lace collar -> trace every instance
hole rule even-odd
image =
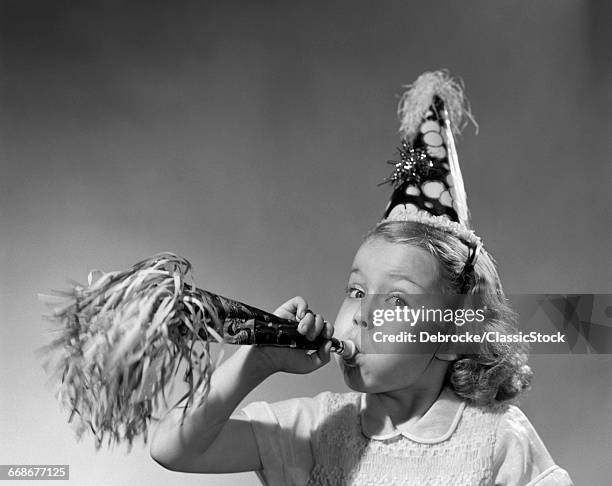
[[[360,409],[360,419],[362,432],[367,437],[377,440],[385,440],[402,435],[413,441],[426,444],[432,444],[447,440],[454,432],[458,424],[466,404],[464,400],[460,399],[449,387],[444,387],[438,398],[422,417],[416,423],[409,426],[402,424],[396,426],[392,421],[385,408],[376,394],[361,394]]]

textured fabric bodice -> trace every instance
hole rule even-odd
[[[478,407],[466,407],[454,433],[446,440],[435,443],[416,442],[400,434],[386,440],[372,440],[364,436],[361,429],[359,412],[360,394],[328,394],[323,406],[327,407],[330,419],[322,423],[313,440],[314,465],[307,486],[356,485],[366,486],[383,485],[437,485],[470,486],[492,484],[492,461],[496,427],[502,413],[483,413]]]
[[[264,485],[271,486],[446,486],[573,486],[567,471],[556,465],[531,423],[518,407],[511,405],[498,405],[494,407],[479,407],[463,401],[449,389],[445,389],[426,413],[418,421],[394,424],[377,394],[323,392],[314,397],[300,397],[272,403],[261,401],[251,403],[242,409],[251,424],[262,466],[256,473]]]

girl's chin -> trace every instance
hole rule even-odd
[[[344,381],[347,386],[352,390],[357,392],[366,393],[373,393],[372,388],[366,383],[362,380],[360,376],[348,376],[345,372],[344,377]]]
[[[341,361],[339,365],[341,369],[343,376],[345,384],[350,388],[355,391],[361,392],[365,393],[370,391],[370,387],[367,382],[364,378],[364,374],[362,368],[357,365],[350,365]]]
[[[359,366],[363,359],[363,355],[361,353],[357,352],[352,358],[348,359],[343,358],[337,355],[336,356],[337,361],[339,365],[343,368],[347,367],[350,368],[355,368]]]

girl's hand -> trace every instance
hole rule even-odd
[[[299,320],[298,332],[312,342],[320,335],[327,339],[316,351],[268,346],[252,346],[252,352],[260,356],[267,365],[271,373],[280,371],[297,374],[305,374],[316,370],[330,361],[331,340],[329,341],[333,334],[333,326],[323,320],[322,316],[309,311],[307,302],[303,297],[297,296],[282,304],[273,314],[283,318]]]

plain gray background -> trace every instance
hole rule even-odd
[[[1,1],[0,213],[1,328],[0,463],[70,464],[75,485],[258,484],[254,474],[203,476],[171,473],[157,466],[140,445],[128,456],[123,448],[96,453],[89,438],[77,445],[33,351],[49,340],[36,293],[64,287],[69,277],[84,281],[89,269],[120,270],[148,255],[168,249],[191,260],[199,286],[271,310],[295,294],[305,295],[315,310],[332,320],[339,306],[352,257],[364,232],[380,218],[390,189],[376,186],[387,174],[399,140],[395,110],[402,87],[426,70],[445,68],[464,79],[480,133],[467,129],[458,146],[475,228],[497,260],[507,292],[611,292],[610,100],[610,2],[567,0],[493,1],[161,2],[157,1]],[[610,479],[611,356],[537,356],[531,361],[536,374],[534,388],[522,406],[559,464],[568,469],[577,484],[603,485]],[[310,376],[273,376],[245,400],[278,399],[346,388],[333,362]]]

